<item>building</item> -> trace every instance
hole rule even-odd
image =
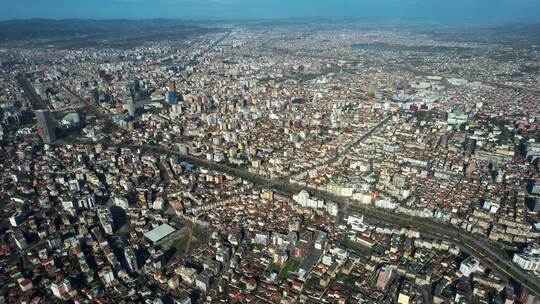
[[[26,239],[22,232],[19,230],[15,230],[13,234],[13,237],[14,241],[19,249],[22,250],[26,249],[28,246]]]
[[[328,235],[327,233],[322,231],[318,231],[316,237],[315,236],[314,248],[318,250],[324,250],[325,244],[326,246],[327,236]]]
[[[267,246],[269,242],[269,233],[267,232],[257,232],[254,238],[253,242],[256,244]]]
[[[473,273],[479,270],[480,262],[474,258],[470,257],[463,261],[460,266],[460,270],[465,277],[468,277]]]
[[[208,273],[209,272],[204,271],[201,273],[196,275],[195,278],[195,284],[197,288],[204,292],[206,292],[208,289],[210,285],[210,277]]]
[[[26,214],[23,212],[16,212],[16,213],[12,215],[9,219],[10,220],[10,224],[14,227],[16,227],[26,219]]]
[[[392,277],[393,271],[393,266],[389,265],[385,265],[379,272],[376,283],[376,287],[380,289],[385,290],[387,287]]]
[[[56,281],[52,283],[51,284],[51,290],[54,296],[58,297],[56,298],[64,299],[69,298],[65,295],[67,295],[71,288],[71,286],[70,282],[66,279],[62,280],[64,281]]]
[[[165,94],[165,100],[168,104],[173,105],[177,104],[178,102],[178,93],[176,93],[176,82],[173,80],[169,80],[169,82],[167,86],[167,91]]]
[[[136,109],[135,104],[132,99],[128,99],[127,104],[126,102],[125,108],[127,111],[129,116],[133,117],[135,114]]]
[[[524,251],[523,253],[518,253],[514,254],[512,261],[520,267],[525,270],[530,271],[536,271],[540,270],[540,246],[529,245]]]
[[[176,92],[176,84],[174,80],[170,80],[168,83],[168,88],[169,92]]]
[[[190,296],[185,295],[180,298],[181,299],[175,300],[175,304],[190,304],[192,303],[190,298],[188,297]]]
[[[110,284],[115,280],[115,276],[110,266],[106,266],[98,272],[99,277],[106,286]]]
[[[447,123],[450,125],[455,125],[459,126],[467,122],[467,115],[461,112],[461,110],[457,108],[455,108],[453,109],[448,114]]]
[[[108,208],[104,207],[105,206],[98,205],[97,211],[99,220],[106,234],[112,234],[113,232],[113,220],[111,212]]]
[[[33,288],[33,284],[31,280],[26,278],[19,278],[18,281],[19,286],[23,292],[25,292],[30,290]]]
[[[385,198],[383,199],[382,199],[375,201],[374,205],[379,208],[391,209],[395,209],[397,206],[397,204],[390,199],[389,198]]]
[[[359,217],[355,215],[349,215],[346,220],[347,224],[347,225],[351,225],[351,229],[354,231],[364,231],[369,227],[365,224],[364,223],[364,217],[363,215]]]
[[[311,196],[308,191],[302,190],[297,194],[293,195],[293,200],[299,204],[303,207],[313,208],[315,209],[324,207],[324,200],[315,198],[311,198]]]
[[[129,269],[134,273],[139,272],[139,268],[137,262],[136,256],[131,248],[132,247],[127,247],[124,249],[124,253]]]
[[[168,91],[166,94],[166,102],[171,105],[176,105],[178,100],[177,92],[173,91]]]
[[[517,264],[518,264],[518,266],[525,270],[531,271],[535,271],[540,269],[540,256],[533,256],[524,254],[520,254],[516,253],[513,257],[512,261]]]
[[[527,159],[533,162],[539,157],[540,157],[540,142],[528,141],[530,142],[527,142],[526,150],[527,154],[526,155]]]
[[[149,231],[143,235],[153,243],[156,243],[162,240],[171,234],[176,231],[174,228],[167,224],[162,224],[156,228]]]
[[[155,269],[161,269],[164,264],[164,255],[163,251],[159,250],[156,250],[151,252],[151,259],[152,267]]]
[[[55,129],[54,119],[52,113],[47,110],[36,110],[35,113],[38,125],[38,133],[42,138],[44,143],[50,144],[56,140]]]
[[[168,85],[166,95],[166,102],[171,105],[176,105],[178,101],[178,95],[176,91],[176,85],[175,81],[172,80],[168,82]]]
[[[95,105],[99,105],[100,103],[100,94],[98,89],[96,88],[95,87],[92,91],[92,100],[94,104]]]
[[[124,197],[119,196],[115,196],[113,199],[115,205],[125,210],[126,210],[129,208],[129,204],[128,200]]]
[[[409,304],[410,302],[410,296],[402,293],[399,293],[398,300],[398,304]]]
[[[75,113],[70,113],[66,115],[63,117],[61,122],[63,126],[70,127],[78,126],[81,122],[80,116],[78,113],[74,112]]]

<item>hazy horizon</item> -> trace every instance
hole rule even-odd
[[[0,15],[0,20],[31,19],[41,18],[50,19],[171,19],[197,21],[212,20],[250,20],[308,18],[357,18],[398,19],[408,21],[502,23],[514,22],[533,23],[540,22],[537,12],[540,11],[540,0],[455,0],[451,1],[435,0],[328,0],[206,0],[85,0],[78,1],[62,0],[43,1],[37,0],[19,1],[7,0]]]

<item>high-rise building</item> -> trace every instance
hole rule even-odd
[[[169,92],[176,92],[176,85],[174,80],[170,80],[168,83],[168,88]]]
[[[94,105],[99,105],[100,101],[100,94],[97,88],[94,88],[92,91],[92,97]]]
[[[125,88],[125,96],[127,97],[131,97],[132,95],[132,86],[130,85],[126,85]]]
[[[178,95],[176,91],[176,84],[174,80],[170,80],[168,83],[167,91],[165,95],[166,99],[166,101],[168,104],[173,105],[177,104],[178,100]]]
[[[36,110],[35,113],[38,124],[38,133],[42,138],[43,142],[49,144],[56,140],[55,129],[54,119],[52,113],[47,110]]]
[[[176,92],[174,91],[168,91],[166,95],[166,102],[171,105],[176,105],[178,101],[178,97]]]
[[[161,268],[163,265],[164,259],[164,255],[162,251],[160,250],[158,250],[151,254],[152,266],[153,264],[154,269],[161,269]]]
[[[131,247],[126,247],[124,250],[124,254],[129,268],[132,272],[139,272],[136,256]]]
[[[133,90],[134,92],[138,92],[140,89],[140,81],[137,79],[136,78],[133,82]]]
[[[126,104],[125,107],[128,112],[129,116],[130,116],[134,117],[136,109],[135,104],[132,99],[129,99]]]

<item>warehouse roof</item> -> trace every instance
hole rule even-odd
[[[144,234],[146,238],[147,238],[154,243],[159,241],[169,235],[175,231],[176,231],[174,228],[167,224],[163,224],[149,231]]]

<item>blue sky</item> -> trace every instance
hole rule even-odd
[[[197,20],[202,19],[255,19],[305,17],[387,17],[420,20],[470,21],[477,22],[514,22],[519,21],[540,23],[540,0],[1,0],[0,19],[49,18],[61,19],[68,18],[114,19],[121,18],[131,19],[148,18],[167,18]]]

